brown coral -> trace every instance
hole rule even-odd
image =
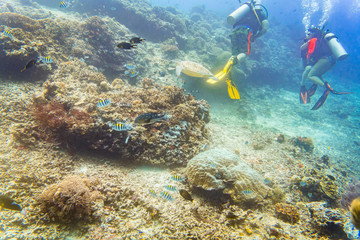
[[[56,130],[60,129],[66,125],[68,128],[77,127],[82,127],[93,122],[91,117],[88,113],[81,109],[73,108],[68,111],[65,109],[64,105],[55,101],[51,101],[47,103],[35,103],[32,113],[36,120],[40,123],[41,127],[48,128],[56,131]]]
[[[15,13],[6,12],[4,13],[0,13],[0,24],[5,25],[12,28],[20,28],[27,31],[31,31],[30,32],[40,28],[41,27],[39,23],[37,21],[26,16]]]
[[[289,204],[283,203],[277,203],[275,206],[275,211],[278,217],[284,220],[293,224],[299,221],[300,217],[297,208]]]
[[[293,145],[297,146],[303,149],[307,152],[312,153],[315,147],[312,138],[302,137],[298,137],[294,139],[292,139],[292,141]]]
[[[38,197],[37,201],[40,206],[41,212],[47,214],[49,221],[59,221],[67,223],[82,220],[91,220],[93,211],[93,202],[100,198],[100,194],[94,187],[89,179],[82,178],[78,176],[70,176],[58,183],[50,186]]]

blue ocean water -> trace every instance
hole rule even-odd
[[[325,196],[322,186],[313,189],[295,176],[310,173],[316,179],[335,179],[340,199],[346,183],[359,180],[360,124],[360,68],[360,3],[356,0],[275,0],[255,1],[265,6],[269,14],[269,31],[252,43],[248,60],[232,67],[231,80],[239,92],[240,100],[230,99],[229,88],[224,81],[217,85],[207,84],[204,80],[213,73],[220,73],[231,54],[230,36],[233,27],[226,22],[227,16],[245,2],[236,0],[149,0],[52,1],[42,0],[20,0],[0,2],[1,37],[0,64],[1,88],[3,100],[0,159],[5,173],[10,168],[14,173],[5,176],[4,192],[19,200],[30,197],[22,204],[28,207],[45,187],[56,183],[74,173],[88,177],[98,177],[107,182],[97,189],[104,195],[105,206],[97,205],[102,224],[94,224],[85,239],[165,239],[153,225],[165,225],[164,234],[175,235],[177,239],[185,237],[169,226],[174,223],[167,221],[185,218],[193,224],[213,224],[212,218],[223,219],[220,226],[226,228],[233,223],[213,209],[213,204],[226,208],[233,203],[228,196],[223,198],[212,192],[208,206],[204,190],[199,191],[196,201],[207,203],[208,209],[178,204],[181,199],[176,192],[164,193],[164,186],[175,184],[170,190],[185,188],[190,191],[189,183],[184,168],[189,160],[179,156],[180,168],[164,168],[166,159],[174,159],[184,152],[193,154],[215,148],[224,148],[241,156],[254,168],[267,176],[266,186],[278,186],[292,192],[285,200],[294,204],[298,202],[327,201],[335,210],[340,204]],[[323,27],[334,33],[350,56],[339,62],[323,76],[336,91],[352,93],[345,95],[330,94],[324,105],[318,110],[312,112],[311,108],[323,93],[324,89],[319,87],[310,104],[299,104],[300,81],[303,68],[300,56],[300,50],[306,31],[312,25]],[[164,105],[159,100],[153,108],[147,105],[151,98],[151,78],[157,84],[167,86],[166,93],[173,86],[180,87],[195,97],[193,106],[205,99],[210,105],[210,115],[205,115],[203,104],[195,115],[197,121],[207,123],[211,137],[206,139],[198,133],[188,136],[183,132],[194,127],[183,119],[178,119],[181,124],[171,126],[172,114],[160,110]],[[68,101],[58,112],[69,111],[57,117],[57,111],[46,111],[55,116],[50,131],[32,136],[26,141],[18,141],[28,133],[26,126],[33,125],[31,118],[23,120],[13,112],[28,109],[32,101],[62,103]],[[145,164],[155,162],[163,168],[156,169],[148,166],[119,165],[117,160],[125,155],[139,156],[143,148],[155,149],[169,143],[173,143],[162,152],[163,156]],[[170,116],[166,121],[150,119],[147,124],[124,129],[114,129],[108,122],[124,123],[133,121],[137,117],[133,109],[142,104],[147,106],[142,110]],[[22,165],[24,160],[15,163],[16,157],[45,162],[39,169],[54,169],[48,166],[62,158],[67,160],[57,165],[56,173],[41,172],[42,177],[16,175],[25,171],[16,169],[16,163]],[[80,115],[79,119],[86,119],[87,115],[78,106],[92,113],[93,119],[85,124],[95,129],[100,121],[103,130],[108,131],[106,136],[70,132],[76,118],[69,117],[72,110]],[[61,136],[70,138],[43,153],[33,143],[52,135],[66,117],[68,122],[61,128]],[[314,152],[309,154],[279,145],[281,133],[285,135],[287,143],[306,136],[314,141]],[[184,61],[198,62],[207,69],[195,72],[195,76],[185,76],[185,71],[176,75],[178,63]],[[231,186],[236,181],[230,177],[226,180],[219,171],[217,163],[210,163],[209,172],[214,172],[213,181],[223,185],[221,189]],[[38,23],[21,24],[6,17],[9,12],[16,19],[25,16],[46,25],[46,37],[41,31],[31,29]],[[82,136],[97,139],[80,143],[93,150],[101,148],[99,155],[75,150],[76,142],[81,140]],[[6,212],[9,222],[5,239],[19,238],[12,215]],[[31,229],[41,220],[50,221],[45,215],[42,220],[31,206]],[[146,39],[132,48],[126,46],[134,36]],[[145,93],[133,98],[130,86],[145,89]],[[89,81],[85,90],[82,85],[66,86],[70,81]],[[260,232],[267,234],[273,226],[261,222]],[[160,137],[166,124],[166,139],[156,146],[156,138]],[[40,53],[52,60],[46,64],[36,61]],[[200,139],[197,152],[192,152],[191,139]],[[303,237],[296,225],[288,236]],[[147,145],[135,146],[137,138],[143,143],[149,135],[152,141]],[[35,39],[28,47],[22,39],[27,34]],[[13,181],[32,186],[18,190]],[[331,164],[324,168],[323,156],[329,156]],[[87,94],[98,97],[93,104],[88,102]],[[186,135],[186,139],[179,148],[176,139]],[[241,193],[256,193],[256,189],[247,187]],[[237,229],[237,234],[251,234],[249,230]],[[101,99],[109,100],[108,93],[114,94],[106,104],[101,104]],[[42,87],[51,89],[40,94],[36,92]],[[62,28],[51,25],[51,21],[63,24]],[[236,216],[242,214],[242,207],[236,208]],[[123,113],[127,113],[130,119],[117,117]],[[125,49],[115,47],[121,42],[125,43]],[[318,171],[325,169],[319,177],[311,169]],[[199,190],[196,184],[190,189],[195,192]],[[55,238],[56,233],[49,233],[49,239]],[[93,72],[88,76],[88,66]],[[53,79],[65,81],[52,83]],[[125,99],[122,91],[129,93]],[[160,220],[167,213],[166,221]],[[287,164],[295,167],[287,170]],[[312,86],[308,79],[306,87]],[[307,191],[301,193],[301,187]],[[208,236],[202,232],[199,236]]]

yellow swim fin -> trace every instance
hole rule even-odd
[[[223,70],[218,73],[214,75],[218,80],[222,80],[225,79],[230,72],[234,63],[235,58],[233,55],[228,61],[223,69]],[[214,84],[218,82],[219,81],[214,81],[214,80],[209,78],[208,80],[207,78],[207,83],[212,84]]]
[[[226,78],[226,81],[228,89],[228,93],[231,99],[240,99],[240,96],[235,84],[235,83],[228,78]]]

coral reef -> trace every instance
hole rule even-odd
[[[312,139],[311,138],[303,137],[297,137],[289,140],[294,145],[299,147],[309,153],[312,153],[315,147]]]
[[[285,221],[289,222],[293,224],[299,221],[300,220],[300,216],[295,206],[289,204],[283,203],[277,203],[275,206],[275,211],[277,215],[278,216]]]
[[[152,83],[151,79],[145,78],[143,84],[144,88],[132,86],[117,78],[111,84],[107,83],[106,78],[101,74],[88,67],[81,60],[59,65],[59,69],[43,84],[44,90],[36,94],[34,98],[35,107],[33,113],[40,127],[49,128],[54,130],[61,129],[59,138],[65,143],[74,147],[79,146],[85,146],[91,149],[116,153],[121,159],[156,164],[186,164],[187,160],[199,153],[203,146],[207,141],[208,134],[204,124],[209,121],[209,105],[203,100],[199,101],[190,95],[185,95],[182,88],[167,86],[161,86]],[[128,120],[133,122],[137,116],[149,112],[165,113],[170,116],[168,121],[164,121],[144,126],[137,125],[130,131],[114,131],[111,126],[117,122]],[[97,102],[103,99],[111,99],[111,104],[105,108],[97,108]]]
[[[60,182],[50,186],[39,196],[37,200],[40,207],[40,211],[45,214],[49,221],[58,221],[66,223],[70,223],[78,221],[87,221],[92,220],[92,216],[94,212],[93,205],[96,200],[100,198],[100,193],[94,188],[97,182],[92,182],[88,179],[82,178],[78,176],[69,176]]]
[[[239,203],[237,204],[247,206],[256,205],[262,202],[269,189],[269,188],[260,182],[261,176],[253,169],[248,166],[247,163],[236,155],[224,149],[213,149],[206,151],[199,154],[190,160],[186,168],[186,173],[190,184],[197,187],[200,187],[205,190],[220,190],[225,194],[229,194],[234,202]]]

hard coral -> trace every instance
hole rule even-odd
[[[303,149],[307,152],[312,153],[315,147],[312,138],[302,137],[298,137],[294,139],[292,139],[292,141],[293,145],[297,146]]]
[[[292,223],[292,224],[297,222],[300,218],[297,208],[289,204],[283,203],[277,203],[275,206],[275,211],[278,216],[285,221]]]
[[[82,178],[78,176],[70,176],[58,183],[50,186],[38,197],[37,201],[40,206],[41,212],[47,214],[49,218],[48,221],[58,221],[66,223],[70,223],[82,220],[86,220],[87,221],[92,220],[92,214],[94,211],[93,206],[93,202],[100,198],[100,193],[92,185],[93,183],[88,179]]]
[[[12,28],[20,28],[27,31],[33,31],[40,28],[41,27],[38,21],[37,21],[26,16],[15,13],[6,12],[4,13],[0,13],[0,23],[1,25],[5,25]]]

